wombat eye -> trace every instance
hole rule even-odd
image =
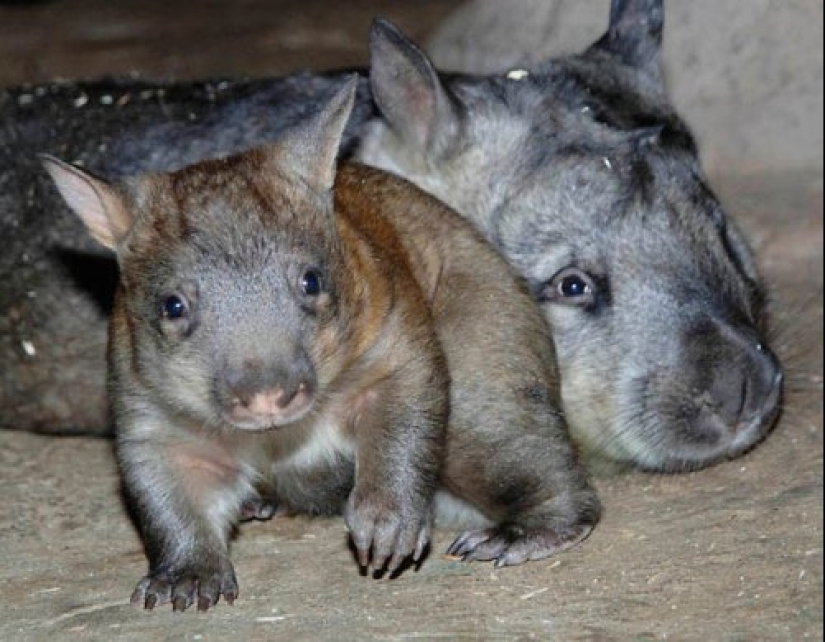
[[[559,282],[558,289],[560,294],[566,298],[577,298],[585,296],[591,293],[591,287],[584,279],[576,275],[568,275]]]
[[[591,304],[595,301],[596,289],[593,279],[585,272],[577,268],[567,268],[558,273],[550,282],[544,294],[544,298],[552,302],[583,306]]]
[[[189,311],[187,304],[180,296],[175,295],[171,295],[165,298],[164,298],[161,304],[161,314],[164,319],[173,320],[177,320],[187,318]]]
[[[304,295],[311,297],[317,297],[323,292],[323,285],[321,275],[315,270],[307,270],[303,275],[301,281],[301,289]]]

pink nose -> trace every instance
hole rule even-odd
[[[255,415],[264,416],[277,414],[281,407],[279,402],[284,396],[284,391],[281,389],[271,389],[273,390],[263,391],[253,395],[246,405],[246,409],[251,413]]]
[[[286,424],[299,418],[311,404],[313,396],[307,384],[302,382],[298,386],[294,393],[290,394],[279,387],[256,392],[243,399],[239,396],[232,399],[232,406],[228,413],[228,417],[231,421],[240,423],[252,421],[257,423],[262,422],[274,425]]]

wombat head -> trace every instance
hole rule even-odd
[[[340,137],[352,107],[354,85],[350,82],[313,121],[307,123],[271,146],[224,159],[205,162],[168,174],[145,175],[115,186],[52,158],[43,161],[63,197],[98,241],[116,252],[121,274],[118,301],[112,327],[110,367],[115,371],[116,392],[125,392],[136,381],[149,390],[153,401],[206,425],[260,430],[291,423],[306,415],[335,373],[332,355],[345,329],[340,313],[347,277],[333,214],[332,191]]]
[[[404,175],[447,202],[475,224],[525,276],[552,329],[560,368],[565,415],[576,438],[590,455],[658,471],[690,470],[745,452],[767,433],[778,414],[783,378],[781,368],[765,342],[765,296],[751,251],[706,184],[691,133],[669,104],[661,78],[659,59],[663,19],[662,0],[615,0],[608,33],[581,55],[549,61],[533,71],[520,70],[501,77],[439,77],[427,57],[387,23],[376,23],[371,38],[373,92],[386,121],[378,123],[367,133],[361,154],[365,160]]]

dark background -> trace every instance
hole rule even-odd
[[[373,16],[381,15],[395,22],[414,39],[421,42],[441,20],[462,3],[457,0],[216,0],[196,1],[154,0],[52,0],[40,2],[0,4],[0,85],[47,81],[62,77],[76,79],[135,73],[145,77],[175,79],[230,75],[268,76],[306,68],[331,68],[367,64],[367,35]]]

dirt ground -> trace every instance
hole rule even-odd
[[[242,595],[233,607],[222,603],[208,614],[141,611],[127,603],[133,584],[146,570],[141,544],[120,502],[110,442],[79,438],[61,439],[0,431],[0,594],[0,640],[129,640],[134,639],[219,640],[435,640],[794,640],[823,638],[823,401],[822,386],[823,188],[821,171],[713,178],[729,210],[742,223],[757,250],[777,299],[777,343],[786,359],[790,380],[785,415],[770,439],[746,457],[693,475],[668,477],[634,474],[596,481],[607,511],[603,522],[586,543],[554,559],[503,570],[451,561],[442,556],[452,533],[438,532],[433,553],[419,570],[389,581],[360,577],[347,546],[342,520],[281,519],[243,526],[232,550]],[[372,14],[386,14],[419,40],[458,3],[441,0],[274,1],[210,2],[196,3],[148,1],[64,0],[25,6],[0,6],[0,84],[139,71],[143,76],[173,78],[221,74],[275,74],[303,67],[336,67],[364,63],[365,36]]]

